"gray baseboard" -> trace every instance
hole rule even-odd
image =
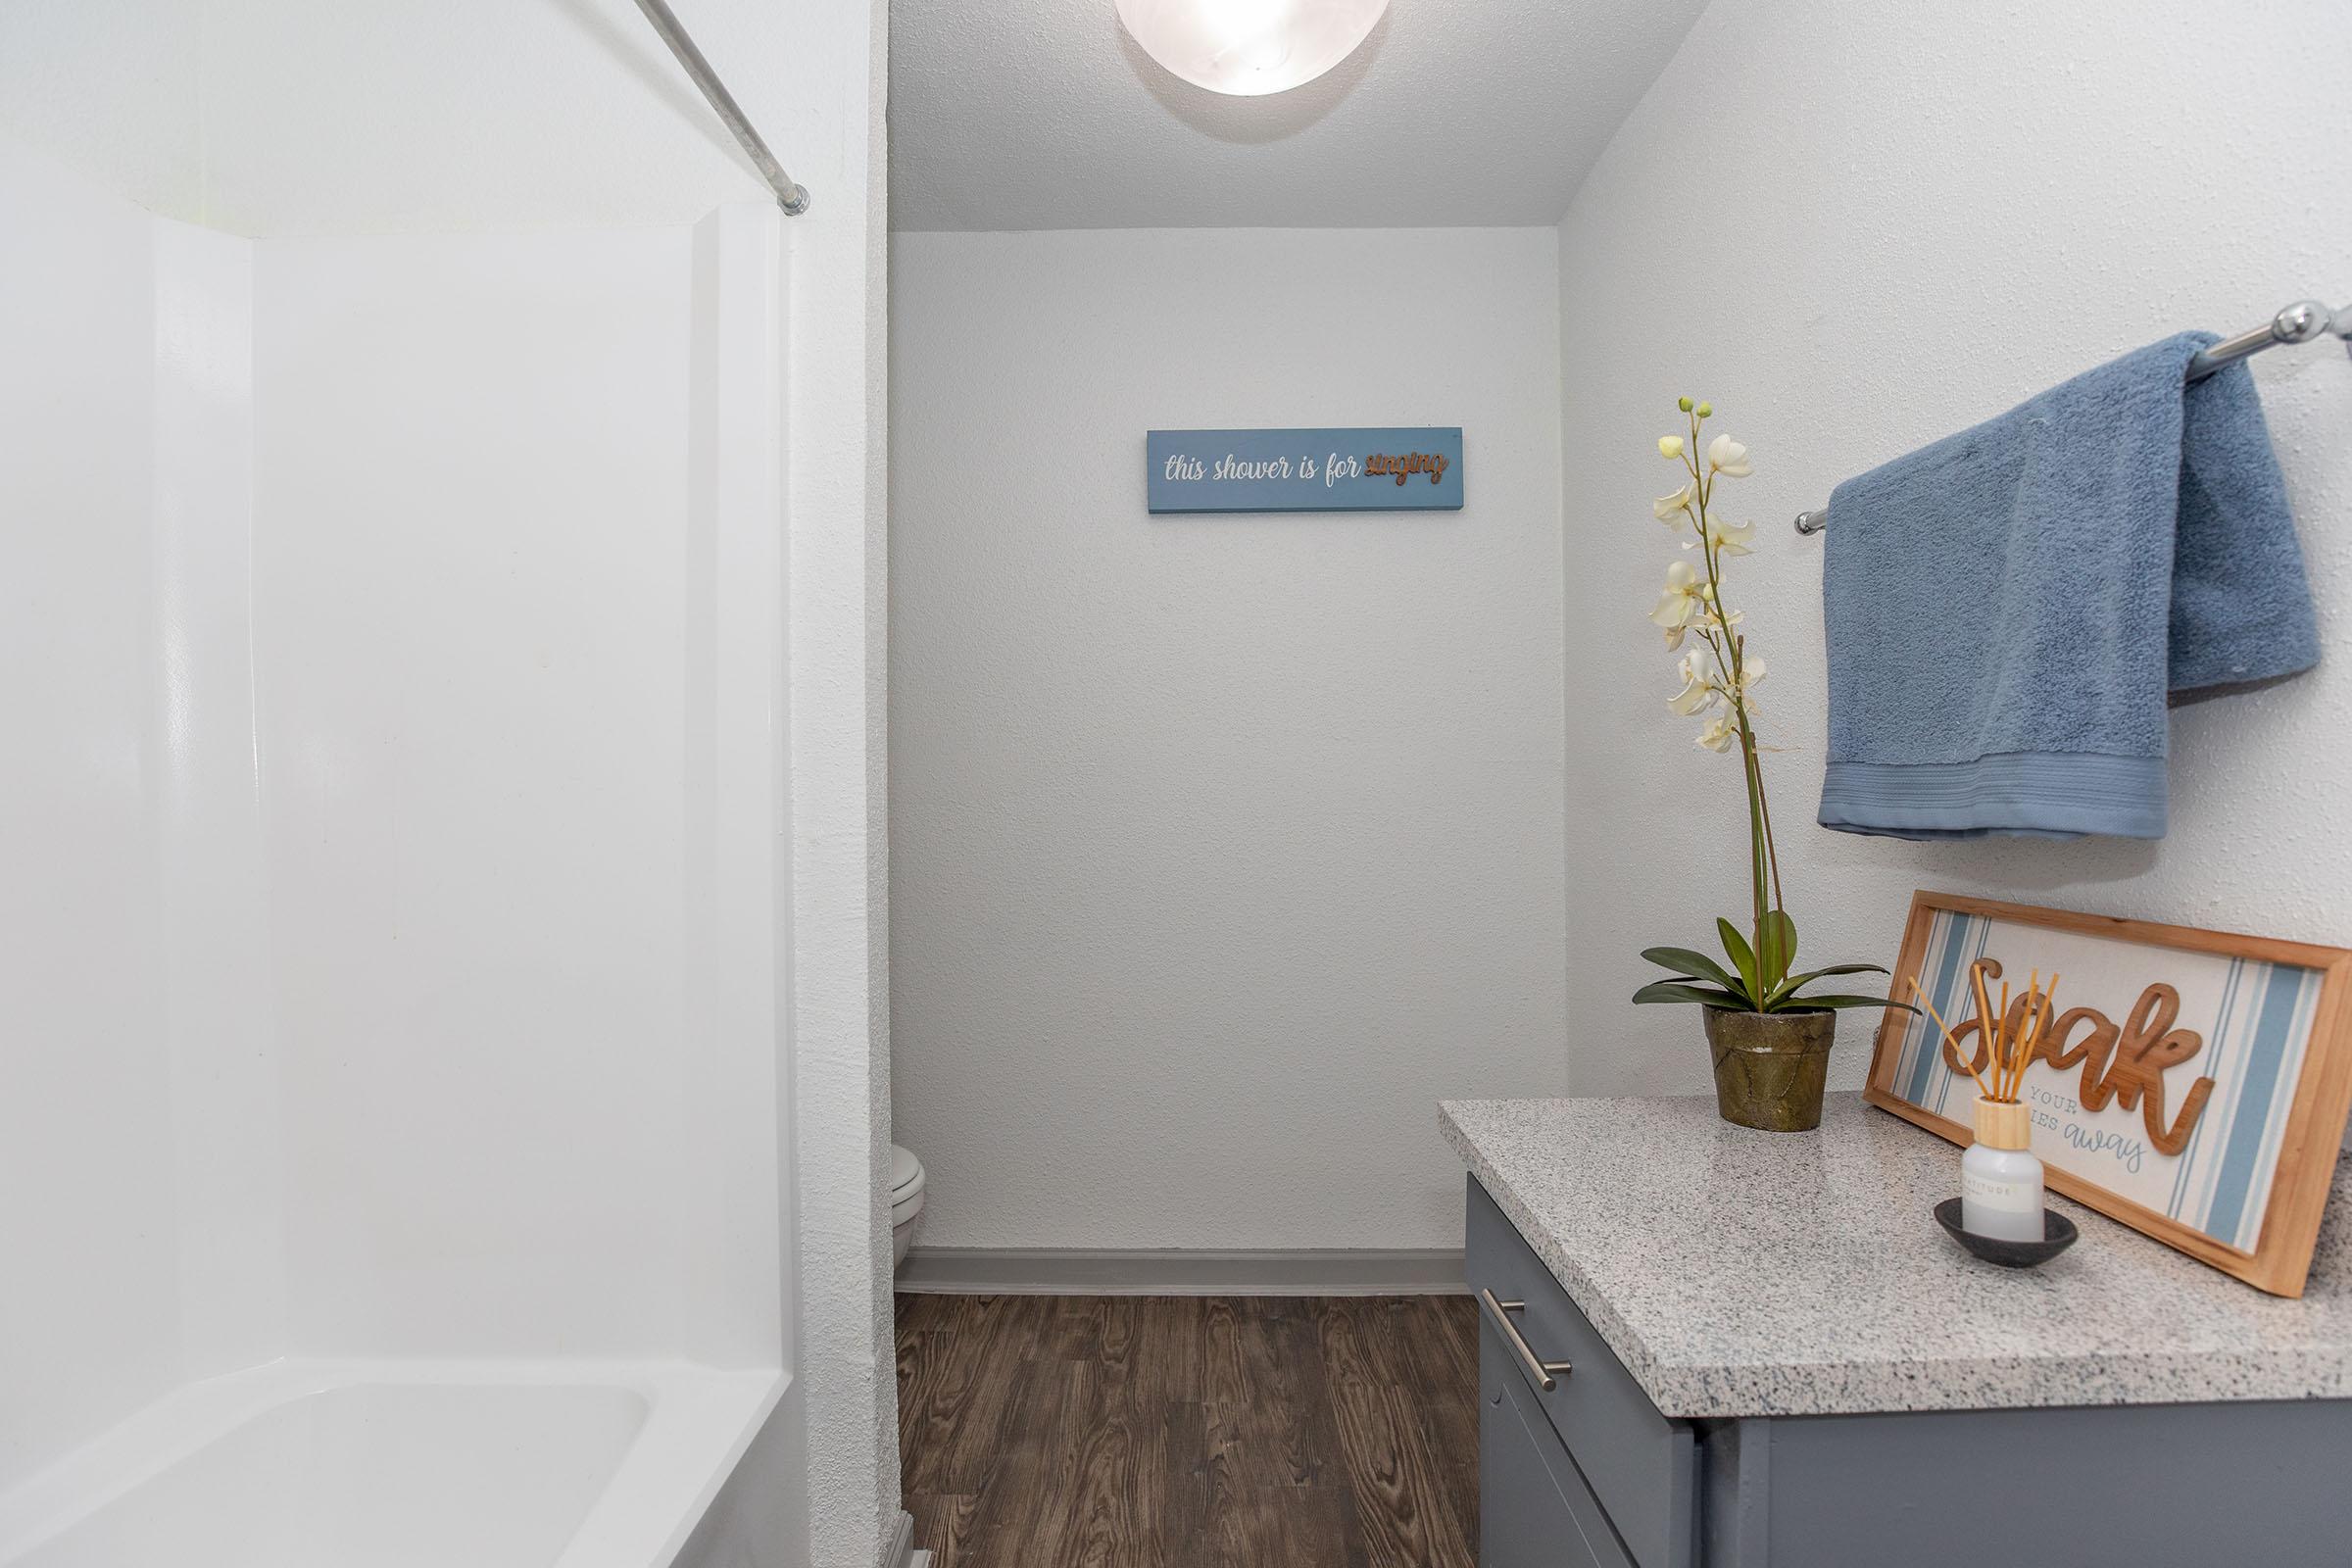
[[[897,1290],[916,1294],[982,1295],[1286,1296],[1347,1296],[1466,1294],[1460,1250],[1247,1250],[929,1248],[916,1246],[897,1275]]]
[[[930,1568],[932,1554],[927,1550],[918,1550],[913,1545],[913,1521],[910,1514],[903,1510],[899,1514],[893,1538],[883,1559],[883,1568]]]

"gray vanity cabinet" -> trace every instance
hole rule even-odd
[[[2352,1565],[2352,1399],[2309,1399],[1679,1419],[1663,1414],[1473,1176],[1469,1183],[1465,1263],[1480,1307],[1481,1568],[2235,1568],[2239,1565]],[[1977,1497],[1996,1490],[2003,1497],[1997,1529],[1977,1522]]]
[[[1469,1183],[1465,1260],[1481,1317],[1481,1568],[1694,1568],[1697,1525],[1695,1428],[1663,1417],[1474,1177]],[[1527,1502],[1520,1494],[1538,1474],[1549,1475],[1560,1501]],[[1565,1545],[1554,1520],[1563,1515],[1575,1520],[1577,1540]]]
[[[1482,1331],[1480,1355],[1481,1524],[1480,1568],[1630,1568],[1631,1564],[1608,1518],[1551,1426],[1535,1403],[1501,1340],[1491,1326]]]

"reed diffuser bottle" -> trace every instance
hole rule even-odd
[[[2045,1239],[2043,1163],[2031,1152],[2031,1113],[2021,1098],[2026,1074],[2043,1043],[2053,1015],[2057,974],[2044,990],[2036,970],[2014,1010],[2005,981],[1996,1007],[1991,1001],[1984,959],[1971,968],[1970,981],[1978,1005],[1975,1050],[1966,1051],[1913,979],[1912,992],[1943,1034],[1945,1058],[1955,1072],[1967,1071],[1981,1091],[1975,1108],[1975,1142],[1962,1156],[1961,1228],[1967,1232],[1994,1240],[2038,1243]]]
[[[1975,1112],[1976,1141],[1962,1156],[1962,1228],[1972,1233],[2002,1241],[2039,1242],[2044,1239],[2044,1167],[2030,1151],[2030,1114],[2022,1102],[1978,1098]]]

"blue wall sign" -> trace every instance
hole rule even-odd
[[[1462,433],[1460,426],[1334,429],[1154,430],[1148,433],[1148,503],[1152,514],[1457,510],[1463,505]]]

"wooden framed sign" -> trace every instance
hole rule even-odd
[[[1988,1055],[1978,1036],[1972,970],[2010,985],[2020,1025],[2030,972],[2064,976],[2021,1090],[2032,1116],[2032,1146],[2053,1189],[2274,1295],[2301,1295],[2352,1098],[2352,951],[1917,891],[1889,995],[1907,1000],[1912,977],[1981,1067]],[[1966,1146],[1977,1087],[1931,1021],[1890,1007],[1879,1030],[1866,1096],[1869,1102]]]
[[[1153,514],[1202,514],[1459,510],[1463,506],[1462,430],[1458,426],[1318,429],[1152,430],[1147,437],[1148,510]]]

